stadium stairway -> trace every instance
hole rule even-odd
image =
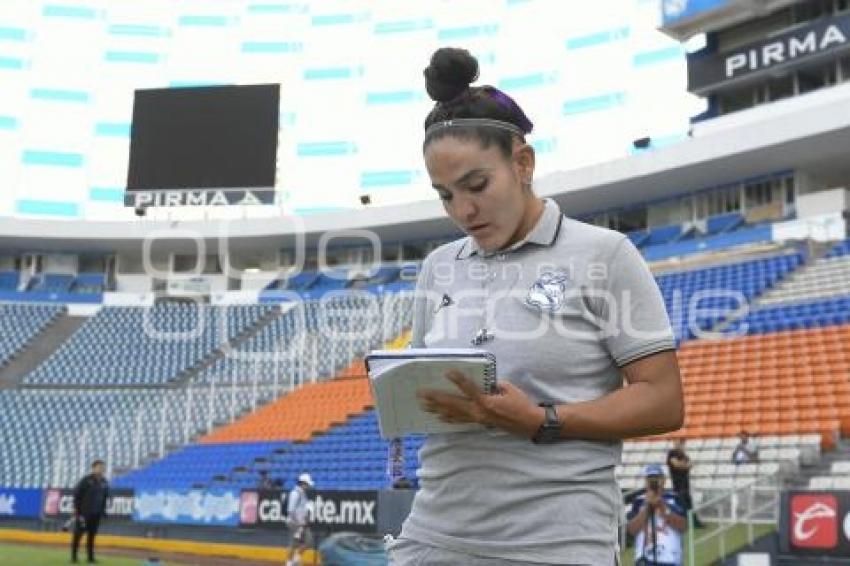
[[[815,465],[806,467],[801,469],[799,474],[793,477],[791,482],[792,486],[802,489],[810,487],[811,479],[815,477],[827,477],[832,475],[833,471],[833,463],[850,461],[850,440],[843,439],[839,439],[833,451],[823,453],[821,457]]]
[[[18,386],[26,375],[37,367],[50,356],[75,332],[86,322],[87,316],[70,316],[64,308],[55,320],[39,333],[0,370],[0,389],[10,388]]]
[[[850,256],[844,255],[837,255],[830,257],[825,256],[835,248],[828,245],[813,243],[810,247],[810,254],[804,268],[797,270],[773,289],[761,296],[757,301],[760,306],[767,307],[793,302],[810,301],[844,295],[850,295]]]
[[[805,246],[804,261],[797,269],[792,271],[774,287],[757,297],[749,304],[734,312],[712,329],[716,332],[725,332],[748,317],[753,311],[795,303],[828,299],[850,294],[850,262],[844,256],[845,243],[825,243],[808,240]]]
[[[775,295],[781,290],[793,286],[795,281],[804,276],[832,249],[834,245],[809,241],[806,246],[805,253],[801,252],[803,262],[795,269],[789,272],[785,278],[780,280],[775,287],[768,289],[762,294],[753,298],[751,302],[743,305],[738,309],[730,313],[712,328],[712,332],[721,333],[726,331],[741,319],[745,318],[750,312],[765,303],[770,302],[770,298]]]
[[[277,315],[277,308],[237,305],[240,314],[231,319],[226,308],[206,306],[196,314],[190,307],[161,305],[150,308],[153,328],[164,321],[174,326],[162,328],[165,332],[189,334],[184,340],[163,340],[160,336],[149,334],[142,320],[148,315],[142,307],[104,307],[96,314],[85,319],[84,324],[37,367],[23,378],[22,386],[46,389],[99,389],[105,387],[121,387],[145,389],[151,387],[177,387],[192,375],[191,371],[207,361],[211,361],[237,341],[266,324]],[[221,337],[218,326],[223,319],[227,325],[227,335]],[[196,334],[194,327],[196,320],[203,321],[204,331]],[[115,334],[113,324],[117,324],[123,333]],[[128,335],[134,340],[127,344]]]
[[[803,255],[793,247],[778,253],[753,257],[747,259],[697,268],[660,273],[656,272],[655,277],[665,303],[676,340],[680,342],[690,340],[702,335],[714,333],[717,326],[739,310],[740,302],[748,304],[773,287],[802,264]],[[690,309],[697,306],[699,311],[695,312]]]
[[[280,317],[284,314],[284,310],[272,309],[259,318],[253,325],[249,327],[240,334],[234,337],[228,342],[222,345],[200,361],[195,365],[189,368],[175,380],[172,382],[175,387],[181,387],[186,385],[194,378],[211,366],[218,360],[226,357],[228,351],[237,350],[242,345],[250,340],[276,319]]]

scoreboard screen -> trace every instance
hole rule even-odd
[[[246,85],[139,90],[135,92],[131,133],[130,154],[125,205],[138,207],[151,206],[234,204],[273,202],[276,170],[279,121],[279,85]]]

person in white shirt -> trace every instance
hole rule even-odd
[[[297,486],[292,489],[288,496],[287,513],[287,522],[291,535],[290,553],[285,566],[297,566],[301,564],[301,556],[312,539],[312,534],[309,528],[308,519],[308,510],[309,502],[308,491],[314,484],[310,474],[303,473],[299,476]]]

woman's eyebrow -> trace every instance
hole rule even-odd
[[[467,181],[476,175],[483,173],[488,169],[479,167],[480,168],[475,168],[468,171],[462,175],[456,180],[451,184],[456,185],[461,184]],[[436,189],[441,189],[446,190],[443,186],[435,183],[431,185]]]

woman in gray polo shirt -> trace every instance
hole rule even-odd
[[[425,73],[428,93],[437,103],[425,121],[424,156],[428,173],[448,215],[468,236],[438,248],[424,262],[417,289],[412,340],[413,347],[479,347],[496,354],[501,391],[486,397],[461,375],[448,376],[459,387],[456,395],[430,391],[420,392],[423,406],[449,422],[479,422],[489,427],[481,432],[430,435],[420,453],[420,488],[400,537],[389,546],[393,565],[615,564],[617,552],[617,526],[621,502],[613,471],[620,458],[621,439],[678,429],[683,421],[683,401],[672,333],[661,296],[649,269],[631,242],[619,233],[565,218],[554,201],[538,199],[531,190],[535,159],[533,150],[524,140],[533,125],[512,98],[491,86],[469,87],[478,75],[478,63],[466,50],[445,48],[435,52]]]

